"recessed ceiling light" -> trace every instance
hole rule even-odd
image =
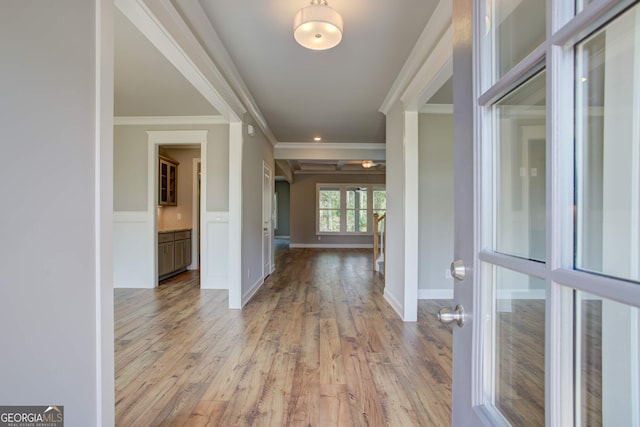
[[[319,142],[323,139],[320,137],[314,137],[313,140],[317,142]]]

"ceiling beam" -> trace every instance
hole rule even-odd
[[[302,160],[374,160],[386,160],[386,145],[382,143],[276,143],[274,150],[274,158],[291,160],[295,159]]]

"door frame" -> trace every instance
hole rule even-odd
[[[262,281],[273,272],[273,238],[273,201],[274,187],[273,170],[263,159],[262,176],[262,257]],[[269,254],[267,259],[265,259],[265,242],[264,225],[268,224],[269,245],[268,248]],[[269,177],[269,185],[270,197],[265,197],[265,178]],[[269,217],[265,219],[265,212],[269,212]],[[268,210],[264,208],[268,206]]]

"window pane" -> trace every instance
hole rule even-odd
[[[635,6],[607,26],[579,44],[576,48],[576,221],[575,227],[576,239],[575,260],[576,268],[636,281],[640,280],[640,44],[640,6]]]
[[[386,191],[382,190],[374,190],[373,193],[373,207],[374,211],[382,210],[386,209]]]
[[[347,210],[346,214],[347,220],[346,228],[347,232],[355,232],[356,230],[355,215],[355,211],[353,210]]]
[[[356,200],[355,189],[351,188],[352,189],[347,189],[346,194],[346,205],[347,209],[354,209]]]
[[[638,393],[640,389],[640,361],[638,349],[640,325],[638,308],[606,299],[582,292],[575,291],[575,348],[576,354],[575,381],[576,404],[578,406],[576,426],[627,426],[638,425],[637,409],[640,404]]]
[[[495,334],[493,342],[495,388],[493,399],[496,407],[513,426],[544,426],[545,422],[544,400],[545,330],[545,282],[539,279],[499,267],[495,267],[494,308]]]
[[[360,210],[359,213],[359,231],[364,232],[368,231],[367,230],[367,211],[365,210]]]
[[[319,190],[319,206],[321,209],[324,208],[338,209],[340,206],[340,189],[336,188],[326,189],[324,188]]]
[[[501,77],[536,48],[545,41],[546,33],[546,2],[538,0],[492,0],[492,10],[486,10],[485,33],[494,40],[492,44],[494,75],[493,83]]]
[[[499,101],[494,107],[496,170],[495,212],[496,218],[495,238],[496,250],[503,253],[530,259],[544,261],[546,250],[545,244],[546,214],[546,129],[545,72],[542,71]]]
[[[319,210],[319,222],[320,220],[319,229],[320,232],[340,232],[340,210]]]

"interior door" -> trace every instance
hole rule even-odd
[[[440,310],[441,321],[453,324],[453,425],[558,426],[640,426],[640,121],[640,2],[584,1],[490,0],[473,2],[454,2],[454,145],[455,183],[454,306]],[[548,4],[554,12],[552,23],[546,20]],[[475,41],[467,23],[475,22]],[[472,76],[472,57],[478,72]]]
[[[262,215],[263,223],[263,271],[262,277],[264,278],[271,274],[273,243],[272,237],[273,229],[273,212],[272,208],[273,198],[272,180],[273,182],[272,170],[265,162],[263,165],[263,176],[262,197],[263,211]]]
[[[451,271],[454,282],[454,307],[443,307],[437,315],[442,322],[453,324],[453,400],[452,404],[453,426],[472,426],[481,425],[480,419],[473,410],[472,380],[474,370],[473,361],[473,333],[477,319],[474,313],[474,288],[475,278],[473,273],[476,255],[475,250],[475,215],[474,190],[475,186],[474,165],[474,119],[471,57],[471,34],[467,28],[472,16],[472,0],[453,1],[453,18],[454,44],[453,59],[454,137],[454,250]]]

